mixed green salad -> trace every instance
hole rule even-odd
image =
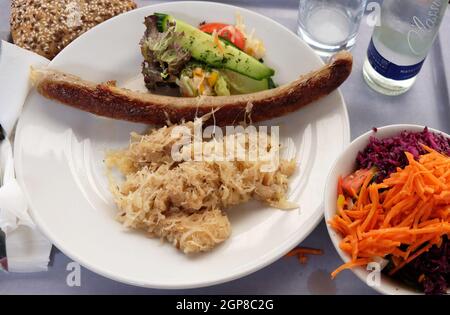
[[[213,96],[222,96],[251,93],[269,89],[275,86],[272,77],[275,71],[263,63],[265,51],[262,41],[254,37],[254,30],[248,34],[240,16],[238,16],[236,25],[220,23],[201,23],[198,28],[184,22],[166,14],[156,13],[145,18],[146,31],[141,41],[141,51],[144,58],[142,70],[146,87],[151,91],[155,91],[158,87],[167,86],[178,87],[182,96],[191,97],[206,95]]]

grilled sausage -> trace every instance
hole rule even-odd
[[[151,124],[177,123],[184,120],[189,121],[207,114],[214,112],[214,118],[217,125],[222,125],[236,124],[249,118],[254,122],[266,120],[288,114],[327,95],[339,87],[347,78],[351,72],[352,66],[352,55],[347,52],[340,52],[333,56],[329,63],[317,70],[301,76],[296,80],[288,84],[272,89],[250,94],[226,96],[202,96],[193,98],[166,96],[134,91],[118,87],[112,82],[103,83],[99,84],[87,81],[72,75],[48,69],[32,69],[31,78],[39,93],[48,98],[96,115],[127,121]]]

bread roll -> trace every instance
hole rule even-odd
[[[80,35],[96,25],[112,17],[136,8],[136,4],[132,1],[128,0],[13,0],[11,8],[11,30],[13,42],[19,46],[37,53],[47,58],[51,59],[59,53],[63,48]]]

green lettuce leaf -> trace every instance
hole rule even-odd
[[[170,85],[174,83],[182,70],[191,58],[190,53],[185,49],[179,45],[179,39],[184,34],[175,32],[175,24],[170,24],[166,32],[159,32],[157,26],[157,17],[154,15],[149,15],[145,20],[146,31],[141,41],[141,52],[144,58],[142,72],[144,76],[145,83],[148,89],[152,90],[159,85]]]

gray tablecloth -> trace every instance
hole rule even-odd
[[[311,257],[307,265],[300,265],[297,260],[284,258],[249,276],[228,283],[200,289],[167,291],[139,288],[126,285],[107,279],[84,269],[81,272],[81,287],[69,287],[65,281],[70,272],[65,269],[70,260],[58,250],[54,252],[53,262],[48,272],[31,274],[10,274],[0,273],[0,294],[28,293],[47,294],[55,293],[70,294],[109,293],[138,294],[375,294],[374,290],[359,280],[350,272],[344,272],[333,282],[329,276],[330,271],[334,270],[341,262],[329,239],[324,222],[322,222],[301,245],[324,249],[324,256]],[[365,21],[362,22],[358,40],[353,52],[355,59],[354,71],[342,88],[349,112],[353,138],[374,127],[395,123],[413,123],[424,124],[448,132],[450,131],[450,110],[449,87],[450,63],[443,58],[445,50],[447,57],[450,51],[450,37],[446,36],[450,27],[450,12],[447,12],[439,37],[435,44],[413,89],[404,95],[397,97],[386,97],[378,94],[367,87],[362,78],[362,65],[372,31]],[[268,16],[295,31],[298,0],[231,0],[224,2],[248,8]],[[9,39],[9,9],[10,1],[2,0],[0,4],[0,38]],[[140,6],[164,1],[142,1],[137,1]]]

